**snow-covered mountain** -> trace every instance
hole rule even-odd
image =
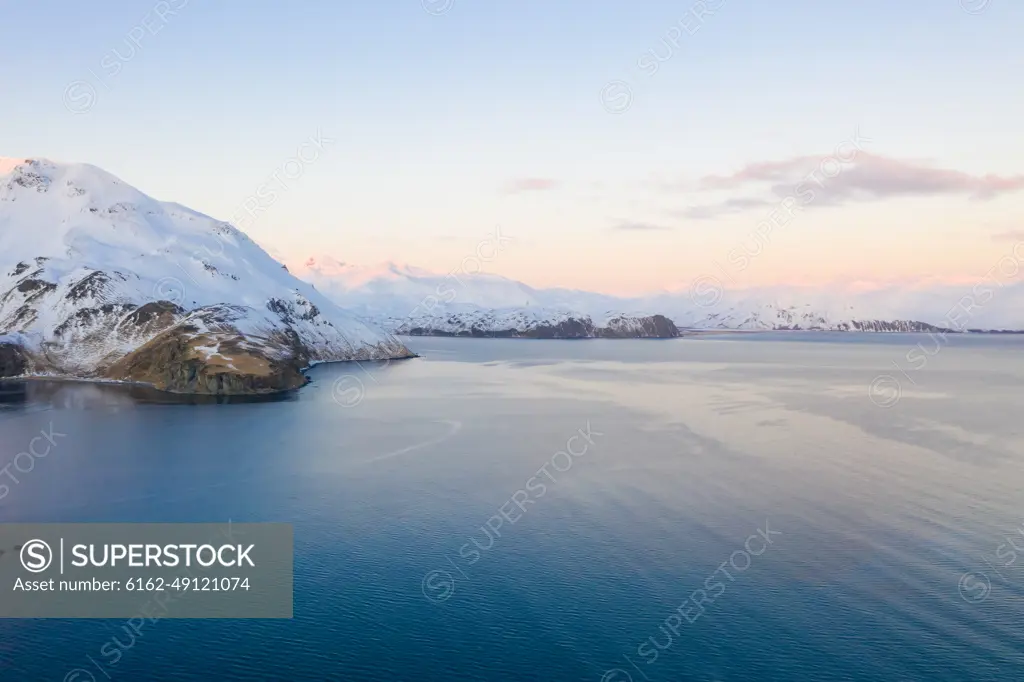
[[[732,329],[755,330],[787,329],[891,332],[930,331],[936,329],[963,330],[1024,330],[1024,286],[1011,280],[982,279],[960,285],[906,284],[858,289],[847,287],[779,287],[733,291],[720,288],[707,289],[700,285],[691,292],[668,293],[644,298],[643,305],[660,309],[681,327],[700,329]]]
[[[641,311],[630,303],[631,311],[621,310],[622,299],[587,292],[558,289],[535,289],[521,282],[492,274],[459,272],[440,274],[412,266],[385,263],[370,267],[341,263],[329,257],[316,257],[292,265],[293,270],[339,304],[352,308],[390,330],[401,335],[423,335],[558,338],[599,338],[674,337],[680,335],[676,327],[668,318]]]
[[[178,204],[157,201],[101,169],[86,164],[63,164],[40,159],[0,161],[0,226],[0,376],[30,374],[140,381],[168,390],[207,393],[259,392],[293,387],[305,382],[300,370],[314,362],[405,357],[412,354],[392,335],[344,310],[290,272],[238,229]]]
[[[301,262],[289,263],[290,269],[298,276],[311,283],[320,291],[341,305],[371,317],[406,317],[417,305],[433,296],[443,303],[455,302],[487,309],[528,308],[552,303],[550,290],[538,291],[523,283],[496,275],[481,273],[470,274],[455,272],[448,275],[436,273],[417,267],[387,262],[371,266],[342,263],[328,256],[318,256]]]
[[[416,267],[386,263],[371,267],[347,264],[322,256],[291,264],[293,271],[332,299],[400,334],[517,335],[528,336],[574,322],[598,330],[612,326],[613,319],[637,329],[636,335],[646,335],[641,327],[661,314],[682,329],[776,330],[781,329],[899,332],[941,329],[1024,329],[1024,286],[1006,277],[994,277],[960,285],[897,285],[867,289],[786,287],[731,291],[712,278],[697,278],[694,285],[678,291],[635,297],[617,297],[599,293],[556,288],[540,289],[494,274],[435,273]]]
[[[381,325],[403,335],[492,337],[490,338],[531,338],[554,339],[599,338],[673,338],[681,335],[673,321],[661,315],[612,314],[596,319],[583,313],[542,308],[523,308],[489,309],[468,305],[447,307],[442,311],[421,314],[406,318],[381,318]]]

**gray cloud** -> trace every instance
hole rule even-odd
[[[711,219],[723,215],[739,213],[756,208],[763,208],[775,205],[777,201],[751,197],[736,197],[728,199],[717,204],[691,207],[682,211],[680,215],[689,219],[702,220]]]
[[[653,231],[670,230],[670,227],[645,222],[625,221],[621,221],[613,226],[613,230],[632,231]]]

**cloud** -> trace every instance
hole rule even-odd
[[[995,241],[1008,241],[1019,242],[1024,241],[1024,230],[1011,230],[992,235],[992,239]]]
[[[759,184],[766,185],[775,199],[748,195],[731,197],[719,202],[691,208],[684,213],[688,218],[707,219],[773,204],[787,197],[797,198],[800,205],[826,206],[855,202],[876,201],[899,197],[964,196],[977,200],[991,199],[1002,194],[1024,190],[1024,175],[1002,176],[993,174],[975,175],[962,171],[857,151],[845,162],[834,156],[802,156],[784,160],[753,163],[730,175],[713,175],[702,178],[698,184],[701,189],[711,191],[742,190]]]
[[[718,176],[714,175],[706,176],[700,180],[700,186],[705,189],[731,189],[751,182],[781,180],[795,174],[806,174],[815,168],[820,162],[822,158],[810,156],[803,156],[786,160],[773,162],[761,162],[750,164],[733,174],[725,176]]]
[[[710,219],[723,215],[743,212],[752,209],[777,205],[778,201],[752,197],[736,197],[728,199],[717,204],[691,207],[682,211],[680,215],[687,218],[698,220]]]
[[[520,193],[525,192],[548,191],[555,189],[559,184],[556,180],[547,178],[521,178],[510,181],[504,190],[508,193]]]
[[[613,226],[613,230],[632,231],[655,231],[670,230],[671,228],[664,226],[645,222],[623,221]]]

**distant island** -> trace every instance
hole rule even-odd
[[[680,328],[666,316],[658,314],[645,316],[629,315],[617,315],[600,324],[595,324],[589,316],[569,313],[557,313],[546,316],[522,318],[516,314],[523,311],[483,311],[473,314],[462,314],[439,316],[426,320],[419,318],[402,320],[382,319],[378,323],[400,336],[421,336],[495,338],[570,339],[600,338],[613,339],[644,338],[677,338],[697,333],[727,332],[806,331],[893,333],[957,333],[956,331],[917,321],[885,321],[879,320],[853,321],[832,326],[816,326],[784,325],[757,329],[726,327]]]
[[[670,319],[659,314],[643,316],[619,314],[609,316],[597,325],[590,316],[563,312],[538,313],[519,310],[503,311],[477,311],[403,319],[390,319],[380,320],[381,325],[399,335],[490,338],[565,339],[579,339],[678,338],[682,333]]]

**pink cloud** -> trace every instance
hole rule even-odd
[[[974,199],[989,199],[1002,194],[1024,190],[1024,175],[1001,176],[994,174],[975,175],[962,171],[860,151],[844,162],[834,156],[801,156],[783,160],[752,163],[729,175],[710,175],[700,179],[699,187],[705,190],[739,190],[758,184],[769,184],[770,196],[733,196],[713,204],[695,207],[686,212],[689,218],[705,219],[767,205],[781,198],[801,193],[801,185],[814,193],[813,205],[836,205],[849,202],[882,200],[895,197],[961,195]]]
[[[1010,230],[992,235],[992,239],[995,241],[1008,241],[1019,242],[1024,241],[1024,230]]]

